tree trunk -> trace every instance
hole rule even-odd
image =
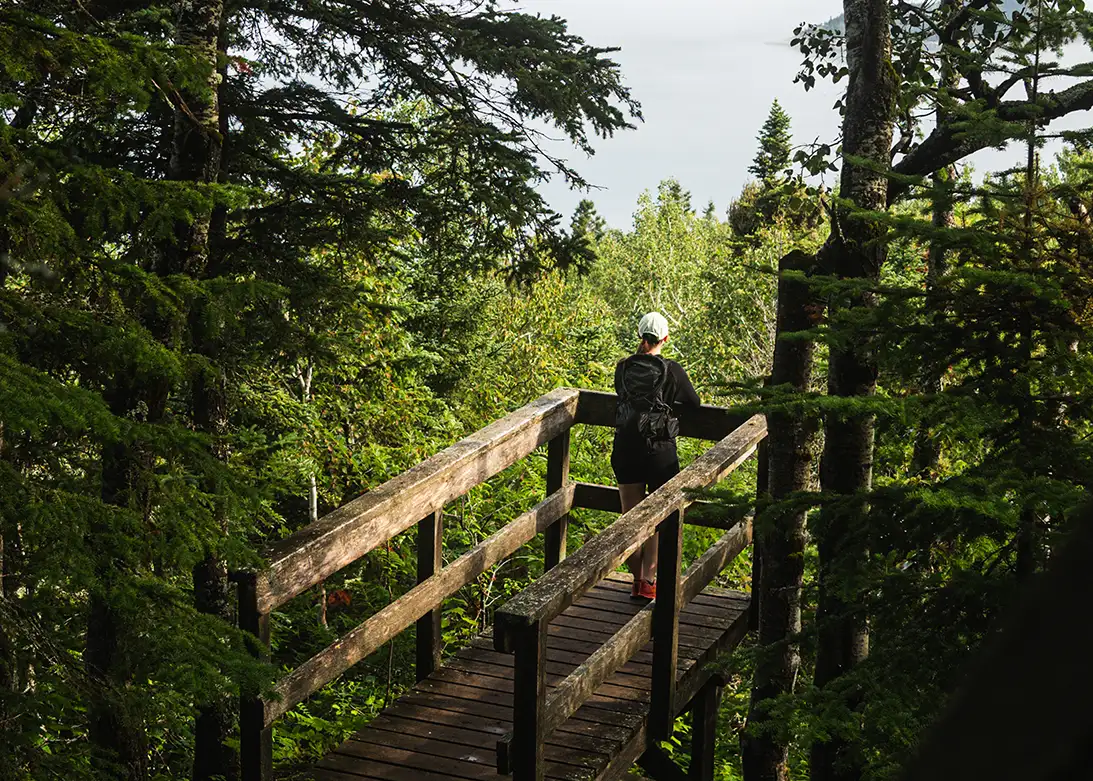
[[[783,781],[788,778],[788,742],[770,721],[770,708],[773,699],[793,692],[800,664],[801,599],[804,565],[806,507],[787,509],[776,504],[809,487],[813,446],[818,422],[815,416],[799,409],[776,409],[790,399],[781,397],[773,401],[776,407],[768,412],[768,489],[772,505],[757,523],[764,558],[760,585],[759,646],[747,729],[742,738],[744,781]],[[814,349],[812,341],[781,339],[782,334],[804,331],[812,325],[809,305],[812,298],[807,282],[785,278],[785,271],[809,271],[816,259],[796,250],[781,260],[778,296],[777,334],[770,386],[783,393],[806,394],[812,370]]]
[[[892,62],[889,0],[844,0],[849,78],[843,128],[843,164],[839,194],[845,202],[838,210],[832,234],[822,251],[822,261],[842,280],[877,282],[887,254],[884,225],[860,212],[866,210],[879,212],[887,210],[887,170],[890,166],[897,84]],[[868,654],[868,628],[852,587],[868,550],[857,513],[835,505],[822,511],[819,534],[820,582],[818,613],[818,641],[815,684],[824,687],[856,666]],[[821,489],[828,493],[848,497],[871,489],[875,416],[867,411],[830,413],[825,420],[825,444],[821,464]],[[870,339],[848,323],[850,334],[830,351],[828,393],[832,396],[865,399],[875,393],[877,370]],[[830,740],[814,742],[810,764],[813,781],[851,781],[861,777],[861,760],[853,750],[850,732],[833,734]],[[865,312],[876,304],[869,292],[841,293],[830,302],[829,313],[834,322]],[[850,157],[868,160],[869,166],[852,163]]]
[[[168,174],[171,179],[206,184],[219,182],[226,122],[220,111],[219,86],[226,75],[218,54],[223,48],[223,0],[190,0],[183,4],[179,25],[179,40],[207,69],[207,81],[203,89],[183,92],[176,108]],[[190,314],[190,332],[195,350],[208,359],[212,367],[199,370],[192,383],[193,422],[197,430],[211,436],[218,459],[227,460],[228,401],[218,317],[207,298],[201,298]],[[196,781],[237,778],[238,767],[234,752],[229,746],[234,711],[231,699],[224,697],[199,705],[195,728],[195,758],[192,777]],[[219,273],[214,262],[210,268],[210,237],[213,223],[222,224],[223,220],[214,220],[214,210],[208,210],[176,225],[174,242],[165,248],[162,260],[164,273],[183,273],[205,280]],[[230,622],[232,618],[226,568],[214,544],[207,545],[205,557],[192,571],[196,609]],[[220,499],[215,502],[216,524],[224,536],[228,533],[225,503]],[[210,494],[218,490],[215,479],[206,484]]]
[[[96,688],[87,702],[88,736],[92,749],[92,767],[102,778],[114,778],[126,781],[144,781],[148,776],[146,739],[141,718],[127,689],[131,677],[127,657],[121,646],[124,618],[117,606],[117,575],[125,565],[126,552],[118,550],[109,517],[92,521],[87,540],[88,550],[95,554],[96,582],[89,595],[89,611],[83,660],[87,671]],[[137,467],[135,450],[123,443],[114,443],[104,447],[102,455],[101,497],[104,504],[124,510],[130,509],[134,478]],[[114,388],[110,400],[114,414],[125,414],[132,406],[132,393]]]

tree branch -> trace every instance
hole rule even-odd
[[[968,134],[965,122],[957,118],[937,128],[893,167],[893,172],[900,176],[924,176],[960,161],[974,153],[1007,140]],[[1093,109],[1093,78],[1058,93],[1050,92],[1037,102],[1040,110],[1037,122],[1044,124],[1075,112]],[[1000,122],[1023,122],[1028,120],[1031,106],[1027,101],[1006,101],[999,104],[993,113]],[[894,180],[889,183],[888,194],[889,204],[899,200],[912,186],[907,182]]]

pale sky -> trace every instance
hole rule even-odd
[[[605,188],[584,196],[555,182],[542,188],[552,205],[568,217],[581,197],[591,197],[613,227],[628,227],[639,193],[672,176],[678,178],[700,210],[712,198],[722,214],[748,178],[747,168],[756,151],[754,139],[776,97],[793,118],[795,141],[832,140],[838,133],[838,115],[832,108],[839,91],[827,83],[808,93],[792,82],[803,57],[788,45],[795,27],[802,21],[821,22],[842,11],[840,0],[544,0],[518,0],[512,5],[528,12],[565,17],[571,31],[595,46],[621,46],[617,55],[625,82],[641,105],[645,121],[635,129],[596,143],[597,154],[588,159],[579,151],[556,147],[592,183]]]
[[[640,192],[655,189],[662,179],[675,176],[692,195],[693,206],[701,210],[711,198],[721,215],[749,177],[747,169],[756,151],[755,137],[776,97],[792,118],[794,139],[797,144],[837,141],[840,118],[833,105],[845,86],[822,82],[809,93],[793,82],[803,56],[788,45],[795,27],[803,21],[820,23],[841,12],[842,0],[512,0],[510,5],[528,12],[567,18],[570,30],[594,46],[622,46],[616,57],[626,83],[642,106],[645,121],[635,129],[595,143],[597,152],[591,159],[561,143],[552,147],[593,184],[604,188],[587,194],[568,190],[559,180],[541,187],[549,202],[568,218],[579,199],[589,196],[612,227],[628,228]],[[1016,162],[1015,154],[987,150],[970,160],[978,172],[1008,167]],[[1083,112],[1052,128],[1091,125],[1089,113]],[[1073,54],[1088,59],[1088,51]],[[836,184],[832,174],[825,183]]]

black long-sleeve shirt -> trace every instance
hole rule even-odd
[[[662,394],[664,399],[673,409],[676,415],[685,417],[688,410],[700,408],[701,401],[686,372],[680,364],[668,359],[664,359],[669,371]],[[643,451],[648,452],[648,446],[643,438],[616,430],[614,448],[616,452],[625,452],[638,453]],[[659,460],[676,458],[676,445],[674,441],[653,443],[653,451],[647,454],[655,457]],[[639,354],[620,360],[615,369],[614,384],[616,393],[621,395],[623,391],[622,376],[628,361],[645,358]]]

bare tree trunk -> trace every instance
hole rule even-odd
[[[846,203],[837,210],[835,226],[820,259],[841,279],[876,283],[887,256],[883,225],[859,212],[887,210],[887,170],[890,165],[898,85],[891,61],[890,9],[888,0],[844,0],[849,78],[843,129],[843,163],[840,194]],[[817,544],[820,558],[820,587],[818,611],[818,643],[815,684],[823,688],[855,667],[869,653],[866,617],[852,588],[867,553],[867,542],[854,512],[838,506],[823,509]],[[829,413],[825,422],[825,444],[821,464],[821,487],[825,492],[848,497],[871,489],[875,416],[868,411]],[[831,396],[866,399],[875,393],[877,369],[869,337],[852,332],[845,341],[830,348],[828,391]],[[813,781],[853,781],[861,777],[861,762],[848,735],[836,733],[828,740],[813,743],[810,766]],[[828,305],[832,318],[864,312],[875,306],[874,295],[865,291],[841,294]],[[851,157],[867,160],[869,165],[853,164]]]
[[[760,587],[759,650],[753,684],[747,730],[742,737],[744,781],[785,781],[788,777],[788,741],[771,722],[770,709],[773,699],[793,692],[800,664],[801,599],[804,565],[806,507],[782,508],[776,504],[809,487],[813,446],[818,426],[816,416],[799,409],[777,409],[790,400],[780,396],[768,416],[768,489],[772,504],[762,518],[757,519],[758,537],[764,555]],[[809,305],[812,298],[807,282],[786,278],[785,271],[807,271],[815,264],[815,258],[795,250],[781,260],[778,296],[777,337],[770,386],[780,392],[802,394],[807,392],[813,364],[814,345],[811,341],[781,339],[783,334],[805,331],[812,325]]]

